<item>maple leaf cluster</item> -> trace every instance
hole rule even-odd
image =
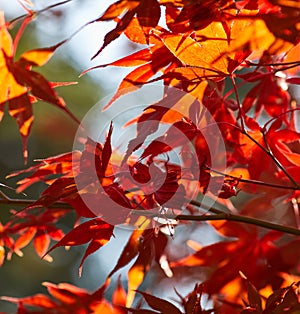
[[[136,125],[136,134],[128,140],[125,153],[120,155],[114,144],[114,122],[110,123],[103,143],[87,136],[83,149],[39,160],[34,166],[12,173],[8,177],[22,176],[15,191],[21,193],[38,181],[47,185],[36,200],[11,200],[1,190],[0,203],[24,206],[11,210],[11,220],[0,225],[0,265],[14,254],[22,256],[22,249],[32,242],[37,255],[51,262],[50,252],[56,248],[88,244],[78,269],[80,275],[86,258],[110,242],[119,223],[134,228],[115,265],[98,290],[92,293],[67,283],[44,283],[50,295],[39,294],[20,298],[2,296],[1,300],[17,304],[17,313],[160,313],[164,314],[229,313],[298,313],[300,309],[299,289],[300,275],[300,219],[299,215],[300,189],[300,106],[295,91],[300,82],[300,6],[297,0],[190,1],[182,0],[121,0],[112,4],[98,17],[86,24],[114,21],[116,27],[106,34],[102,45],[92,58],[96,58],[112,42],[122,36],[135,45],[136,51],[118,60],[92,67],[85,72],[111,66],[128,67],[129,71],[104,109],[108,109],[124,96],[155,82],[165,87],[161,100],[146,106],[141,113],[123,127]],[[23,143],[24,160],[28,160],[27,141],[34,117],[32,107],[38,101],[47,102],[65,111],[70,119],[79,122],[53,88],[71,83],[51,83],[35,69],[46,64],[58,48],[66,43],[68,39],[52,47],[32,49],[24,52],[16,59],[19,41],[30,22],[41,13],[52,7],[36,12],[31,1],[20,1],[26,12],[14,38],[9,30],[17,25],[5,21],[3,11],[0,16],[0,121],[7,105],[9,114],[16,120]],[[139,289],[150,271],[167,277],[180,276],[191,282],[194,289],[182,297],[179,286],[174,287],[178,298],[173,302],[161,298]],[[172,250],[178,226],[188,229],[196,222],[199,229],[205,224],[215,232],[217,239],[215,243],[208,245],[187,236],[181,246],[191,253],[181,257]],[[76,213],[73,229],[64,235],[58,223],[70,213]],[[126,290],[118,279],[112,298],[107,297],[107,290],[120,270],[127,285]],[[170,158],[172,151],[181,156],[183,164],[179,165]],[[201,282],[195,282],[191,274],[201,272]],[[157,132],[162,125],[168,128],[157,137]],[[224,149],[214,151],[215,146],[221,145]],[[204,305],[204,297],[210,301]]]

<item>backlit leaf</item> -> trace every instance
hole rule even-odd
[[[182,314],[182,312],[176,307],[171,303],[167,301],[149,294],[139,291],[138,292],[138,293],[142,294],[148,304],[154,309],[160,311],[160,313],[165,314],[171,313],[178,314]]]
[[[90,243],[87,249],[80,265],[80,269],[86,258],[107,243],[110,239],[113,234],[113,226],[109,225],[99,218],[96,218],[85,222],[78,226],[67,234],[57,243],[48,251],[48,253],[58,247],[63,246],[75,246],[84,244],[90,242]]]
[[[55,308],[57,305],[57,303],[51,300],[48,296],[41,294],[36,294],[36,295],[29,297],[19,298],[21,299],[10,297],[1,297],[2,300],[5,300],[13,303],[17,303],[22,302],[22,304],[27,305],[33,306],[37,306],[43,309],[48,309]]]
[[[12,39],[6,27],[3,12],[1,12],[0,19],[0,45],[1,49],[0,56],[0,80],[1,84],[0,97],[0,121],[4,112],[4,105],[8,102],[9,114],[17,121],[22,138],[23,146],[23,155],[26,162],[28,155],[26,144],[33,120],[32,103],[39,99],[43,100],[57,106],[67,113],[71,118],[78,122],[76,118],[69,112],[62,98],[57,95],[52,86],[41,74],[32,70],[32,66],[42,66],[51,58],[55,50],[65,42],[62,42],[52,47],[30,50],[22,54],[19,59],[15,61]]]
[[[203,42],[198,42],[192,39],[191,37],[182,35],[177,35],[161,34],[160,37],[166,46],[174,55],[177,58],[186,66],[199,68],[203,68],[208,70],[215,71],[218,73],[227,74],[228,61],[225,59],[218,60],[221,51],[225,49],[223,47],[227,48],[227,39],[222,26],[217,23],[211,26],[210,26],[207,32],[208,40]],[[218,40],[214,40],[217,36]]]
[[[121,282],[120,277],[118,279],[117,286],[113,294],[112,298],[112,302],[114,305],[125,306],[126,302],[126,292],[123,287]]]

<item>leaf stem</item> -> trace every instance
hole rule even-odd
[[[21,206],[26,207],[37,201],[38,200],[30,199],[14,199],[10,198],[2,192],[0,190],[0,204],[16,206]],[[66,202],[58,201],[48,206],[51,208],[58,208],[73,209],[73,207],[67,203]]]
[[[241,102],[240,101],[238,92],[237,87],[235,81],[232,74],[230,77],[234,90],[235,95],[239,110],[239,114],[241,125],[242,132],[245,132],[245,125],[244,120],[243,118],[244,114]]]
[[[272,118],[265,123],[262,128],[264,130],[266,130],[268,125],[274,121],[277,120],[282,117],[290,113],[294,113],[296,111],[300,111],[300,108],[294,108],[290,109],[280,114],[275,117]]]

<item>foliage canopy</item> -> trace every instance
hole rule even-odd
[[[12,173],[7,177],[22,176],[16,190],[19,194],[38,181],[48,185],[37,200],[9,199],[4,192],[9,183],[1,184],[0,203],[11,204],[11,219],[0,226],[0,265],[14,254],[22,255],[22,249],[32,242],[38,255],[49,261],[51,251],[60,246],[69,247],[88,244],[78,270],[80,275],[86,258],[106,245],[114,236],[115,227],[110,218],[113,214],[116,223],[128,223],[134,228],[115,265],[100,288],[92,293],[67,283],[44,283],[50,295],[39,294],[21,298],[2,296],[1,299],[17,304],[17,313],[140,313],[187,314],[208,313],[299,313],[300,233],[299,201],[300,197],[300,109],[296,89],[300,82],[300,3],[295,0],[198,1],[194,0],[118,0],[86,25],[114,21],[116,26],[108,33],[92,58],[96,58],[112,42],[122,35],[138,47],[135,52],[111,63],[94,66],[82,73],[111,66],[128,67],[129,71],[104,109],[108,110],[117,100],[152,83],[158,83],[165,87],[162,99],[148,106],[125,126],[136,125],[136,134],[128,140],[125,154],[120,157],[113,141],[115,122],[110,123],[103,142],[88,137],[81,152],[77,150],[40,160],[32,167]],[[0,120],[8,106],[8,113],[16,120],[23,143],[24,162],[28,159],[27,143],[34,117],[33,105],[41,100],[61,109],[76,123],[80,123],[54,88],[73,82],[51,82],[38,71],[69,38],[51,47],[30,49],[16,56],[19,41],[29,25],[40,13],[63,8],[67,0],[37,11],[31,1],[19,0],[25,11],[24,15],[10,22],[6,22],[2,11],[0,18]],[[180,295],[180,286],[174,287],[179,298],[172,302],[151,294],[151,287],[146,291],[138,290],[149,271],[164,272],[166,277],[181,276],[190,280],[190,273],[201,272],[193,290],[185,295]],[[201,240],[188,239],[181,245],[192,248],[193,253],[179,258],[172,251],[177,227],[182,226],[187,230],[196,223],[198,228],[208,225],[220,236],[214,244],[201,246]],[[225,150],[220,154],[213,153],[207,139],[215,139],[216,134],[203,114],[204,107],[217,127]],[[129,265],[129,270],[121,274],[127,288],[119,280],[110,300],[105,292],[118,271]],[[73,229],[64,235],[58,223],[70,213],[77,213]],[[182,157],[183,165],[174,162],[170,156],[173,150]],[[155,134],[162,124],[169,126],[160,137]],[[87,205],[86,200],[100,208],[97,213]],[[162,184],[155,189],[156,179],[164,176]],[[215,203],[213,207],[203,201],[204,196]],[[183,92],[174,97],[174,89]],[[95,169],[95,176],[91,176],[90,168]],[[206,297],[209,301],[206,307],[203,302]],[[191,145],[195,154],[188,153]],[[176,105],[185,107],[179,112]],[[166,105],[170,98],[174,103]],[[12,37],[11,29],[17,30]]]

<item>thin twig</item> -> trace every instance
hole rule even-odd
[[[268,143],[265,132],[263,131],[262,130],[263,138],[264,142],[266,146],[266,152],[272,159],[279,169],[281,169],[286,176],[291,182],[292,183],[299,189],[300,187],[299,185],[294,179],[283,166],[280,162],[274,155]]]
[[[234,89],[235,94],[239,109],[239,113],[241,124],[241,132],[246,136],[254,143],[259,147],[273,160],[277,167],[283,171],[283,172],[287,177],[295,186],[295,187],[300,188],[300,186],[286,170],[279,161],[273,154],[269,147],[266,138],[265,133],[262,129],[262,132],[264,140],[266,147],[265,147],[252,137],[246,130],[244,125],[243,114],[243,109],[239,99],[239,95],[237,89],[233,76],[230,76],[231,81]]]
[[[273,63],[254,63],[250,61],[247,61],[247,65],[250,66],[257,66],[255,67],[260,66],[291,66],[295,67],[300,65],[300,61],[283,62]]]
[[[6,194],[4,198],[3,192],[0,191],[0,204],[16,206],[19,206],[26,207],[32,204],[38,200],[28,199],[13,199],[6,196]],[[58,201],[49,206],[49,208],[58,208],[73,209],[73,207],[67,203],[66,202]],[[41,206],[36,206],[39,207],[43,207]]]
[[[5,200],[10,201],[9,197],[3,192],[0,190],[0,196]]]
[[[281,164],[269,149],[265,147],[250,135],[248,132],[244,131],[243,134],[246,136],[261,149],[271,158],[278,168],[282,170],[283,172],[295,186],[298,190],[300,188],[299,184],[295,181]],[[264,132],[262,132],[262,133],[264,137]]]
[[[227,174],[217,170],[211,168],[207,166],[205,167],[210,171],[221,175],[227,177],[237,180],[240,182],[256,185],[266,186],[274,188],[290,190],[300,190],[300,187],[274,184],[262,181],[249,179],[245,179],[231,175]]]
[[[244,133],[245,131],[244,114],[243,108],[239,98],[239,96],[236,84],[234,79],[232,75],[231,74],[230,78],[233,86],[236,99],[238,105],[239,113],[241,124],[241,128]]]
[[[291,201],[294,212],[296,223],[297,226],[300,230],[300,224],[299,205],[296,198],[292,198],[292,200]]]
[[[36,11],[32,11],[31,14],[32,15],[36,16],[49,10],[53,9],[58,6],[65,4],[69,2],[71,2],[71,0],[66,0],[46,7],[40,10]],[[17,17],[9,22],[9,25],[12,26],[12,24],[13,24],[31,15],[27,12],[27,13]]]
[[[273,122],[273,121],[277,120],[282,117],[290,113],[294,113],[296,111],[300,111],[300,108],[292,108],[294,109],[290,109],[280,114],[275,117],[272,118],[266,122],[262,128],[263,131],[267,130],[268,123],[269,124]]]

